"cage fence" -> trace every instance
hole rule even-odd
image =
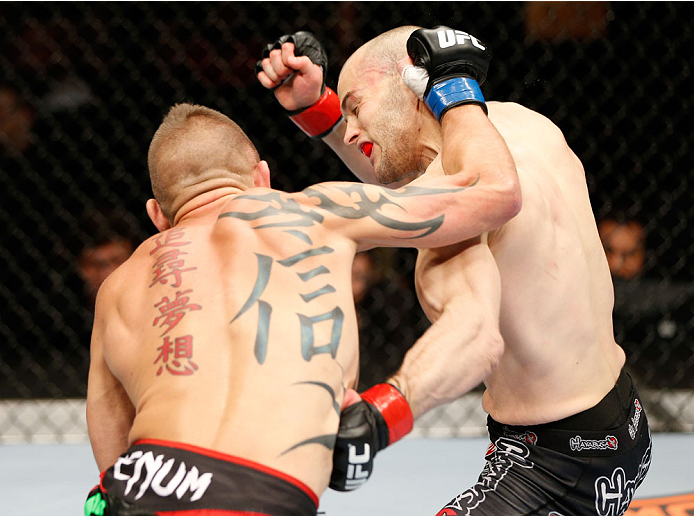
[[[2,312],[0,358],[0,442],[85,440],[84,408],[95,278],[155,230],[145,215],[144,202],[151,195],[146,160],[149,141],[167,109],[176,102],[193,102],[217,109],[235,118],[269,162],[275,188],[295,191],[319,181],[353,179],[328,148],[299,134],[270,94],[257,82],[252,69],[264,46],[283,34],[308,29],[324,43],[329,57],[328,84],[335,87],[341,66],[357,47],[383,31],[408,23],[429,27],[444,24],[471,32],[490,45],[495,55],[483,90],[487,99],[518,102],[545,115],[559,126],[584,165],[596,220],[615,217],[635,222],[644,236],[644,261],[636,279],[616,279],[615,334],[627,353],[627,364],[649,406],[655,431],[694,431],[693,253],[692,152],[692,28],[685,3],[669,2],[171,2],[79,2],[73,3],[3,2],[0,7],[0,215],[3,231],[0,258]],[[397,369],[405,352],[428,326],[413,290],[414,252],[378,250],[370,254],[368,289],[359,305],[362,388],[382,380]],[[453,436],[481,434],[484,424],[479,388],[451,405],[430,412],[417,425],[418,436]]]

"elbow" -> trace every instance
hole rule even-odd
[[[522,207],[522,198],[520,184],[514,168],[506,174],[502,175],[500,180],[491,187],[495,198],[493,211],[496,219],[495,224],[497,227],[507,222],[517,215],[518,215]]]
[[[507,209],[509,219],[513,217],[519,213],[522,206],[521,188],[515,163],[511,162],[502,167],[498,177],[500,178],[499,185],[499,190],[503,198],[503,202]]]
[[[502,194],[503,198],[502,202],[505,208],[504,216],[507,221],[519,214],[522,207],[522,199],[520,185],[517,180],[507,182],[509,183],[505,186]]]
[[[477,192],[483,208],[481,219],[483,231],[490,231],[496,229],[518,215],[522,207],[522,198],[520,184],[516,170],[515,164],[512,162],[507,164],[501,163],[494,164],[482,172],[477,174],[474,179],[468,174],[459,173],[455,175],[458,186]],[[463,196],[460,201],[466,201]]]

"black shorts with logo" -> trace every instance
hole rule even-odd
[[[636,489],[646,476],[651,461],[651,438],[645,414],[631,377],[623,370],[614,388],[595,407],[557,422],[531,426],[513,426],[501,424],[489,417],[488,428],[491,442],[486,453],[486,464],[475,485],[455,498],[439,512],[437,516],[512,516],[531,515],[554,516],[619,516],[625,513]]]
[[[178,513],[185,514],[225,516],[252,514],[256,516],[316,516],[318,499],[311,489],[297,479],[273,469],[248,460],[189,445],[164,441],[144,440],[137,442],[117,460],[115,464],[102,474],[100,484],[90,492],[85,508],[85,516],[166,516]]]

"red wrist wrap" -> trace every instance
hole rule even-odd
[[[386,383],[382,383],[374,386],[361,394],[362,399],[376,407],[382,415],[389,429],[389,446],[406,435],[412,430],[414,421],[411,409],[407,401],[397,388],[390,384]]]
[[[290,116],[291,120],[309,136],[313,138],[321,138],[329,134],[342,117],[338,95],[331,88],[326,87],[324,92],[317,102],[303,111],[295,115]]]

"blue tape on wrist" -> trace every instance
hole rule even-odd
[[[424,99],[427,105],[431,110],[435,117],[439,120],[443,111],[453,104],[464,102],[476,102],[485,105],[485,101],[478,83],[474,79],[461,77],[457,77],[444,81],[433,86]]]

